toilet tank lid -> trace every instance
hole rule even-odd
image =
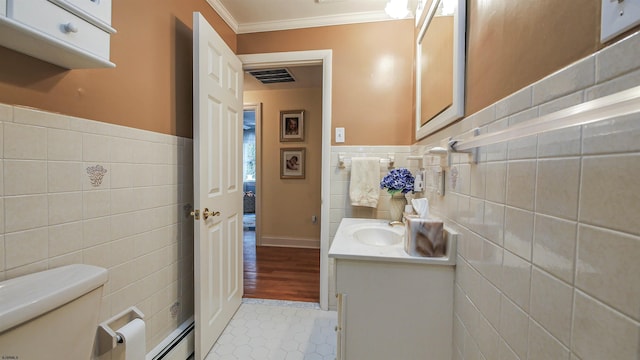
[[[108,278],[106,269],[96,266],[80,264],[74,264],[27,275],[0,282],[0,333],[15,326],[30,320],[71,301],[99,287],[106,282]]]

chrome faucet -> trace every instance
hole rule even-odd
[[[387,224],[392,227],[392,226],[399,225],[404,226],[404,223],[400,221],[391,221]]]

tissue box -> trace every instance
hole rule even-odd
[[[446,253],[446,242],[444,236],[443,222],[438,219],[425,219],[414,216],[405,216],[405,234],[404,249],[406,253],[412,256],[429,257],[443,257]]]

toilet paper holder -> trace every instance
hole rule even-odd
[[[119,344],[123,343],[123,339],[118,335],[114,329],[118,329],[135,319],[143,319],[144,315],[137,307],[133,306],[99,324],[97,336],[97,345],[98,355],[101,355],[115,348]]]

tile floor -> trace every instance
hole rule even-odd
[[[337,323],[337,315],[335,311],[321,311],[318,304],[275,300],[249,299],[243,299],[243,303],[206,358],[208,360],[334,360],[336,356],[336,335],[334,329]]]

